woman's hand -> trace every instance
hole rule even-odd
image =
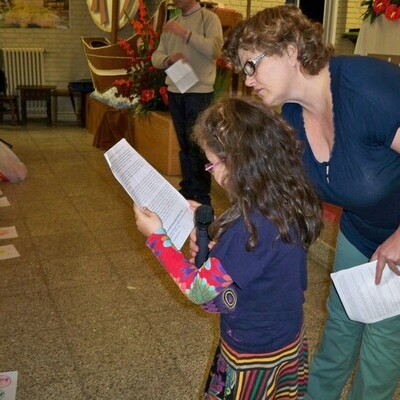
[[[154,232],[158,229],[163,228],[162,222],[158,215],[151,211],[146,208],[141,208],[134,203],[133,208],[135,215],[136,223],[138,230],[147,238]]]
[[[375,284],[380,284],[382,276],[385,265],[387,264],[389,267],[396,275],[400,276],[400,226],[391,236],[376,249],[375,253],[371,256],[371,261],[377,260],[376,272],[375,279]]]

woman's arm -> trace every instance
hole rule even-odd
[[[376,249],[375,253],[371,256],[371,261],[377,260],[377,263],[375,279],[375,283],[378,284],[380,283],[385,265],[388,264],[389,267],[395,274],[400,276],[400,271],[398,266],[400,265],[400,226],[391,236]],[[390,148],[400,154],[400,127],[397,131]]]

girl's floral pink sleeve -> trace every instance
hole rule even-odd
[[[147,238],[146,244],[166,270],[182,292],[193,302],[197,304],[203,304],[215,298],[229,286],[232,284],[233,280],[227,273],[218,259],[214,258],[209,258],[199,269],[194,265],[190,263],[183,253],[176,249],[167,235],[164,229],[159,229]]]

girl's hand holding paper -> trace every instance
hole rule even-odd
[[[161,220],[157,214],[151,211],[146,208],[141,208],[135,204],[133,207],[135,214],[136,223],[138,230],[147,238],[154,232],[159,229],[163,227]]]

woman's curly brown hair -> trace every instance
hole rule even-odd
[[[295,132],[273,109],[267,108],[254,98],[240,97],[223,97],[203,112],[196,122],[192,136],[202,148],[211,152],[224,162],[227,173],[223,183],[231,202],[231,207],[214,222],[210,230],[213,239],[217,241],[221,234],[236,220],[242,216],[250,234],[246,249],[250,250],[255,247],[258,241],[257,231],[250,218],[251,212],[257,211],[275,224],[283,241],[291,243],[299,239],[306,250],[316,239],[322,227],[321,201],[306,178],[302,160],[302,144],[296,138]]]
[[[333,47],[330,45],[325,45],[322,38],[323,30],[321,23],[311,21],[303,14],[299,8],[293,5],[284,5],[280,6],[267,8],[257,13],[247,20],[241,22],[227,32],[223,47],[223,55],[229,65],[231,65],[235,71],[239,72],[242,68],[238,54],[239,49],[250,51],[256,50],[262,52],[266,52],[267,55],[277,55],[281,56],[290,44],[295,45],[298,50],[298,57],[303,73],[310,75],[316,75],[328,63],[329,59],[333,53]]]

